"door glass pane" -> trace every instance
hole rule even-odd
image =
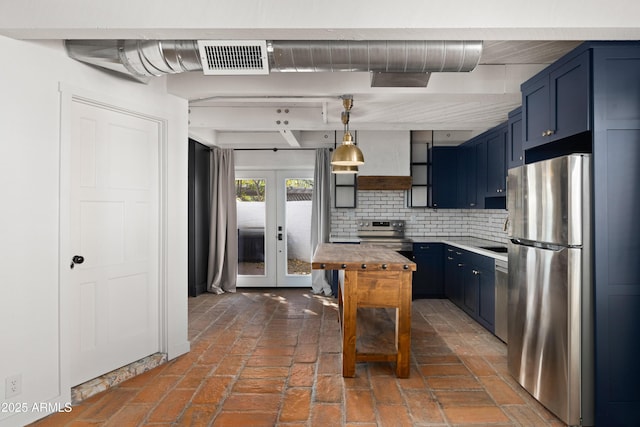
[[[285,209],[286,217],[286,228],[287,234],[286,238],[287,246],[287,275],[311,275],[311,261],[310,247],[313,179],[300,179],[290,178],[286,180],[286,205]]]
[[[264,276],[266,272],[265,267],[265,243],[266,207],[265,200],[266,180],[261,178],[251,178],[249,179],[236,179],[236,196],[238,235],[238,274]]]

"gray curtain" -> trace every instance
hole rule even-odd
[[[234,151],[230,149],[223,149],[213,148],[211,152],[211,219],[207,282],[209,292],[220,294],[224,292],[235,292],[236,288],[238,265],[238,250],[237,219],[235,189]]]
[[[318,244],[322,243],[329,242],[330,232],[330,199],[331,187],[330,183],[331,175],[331,153],[329,149],[317,149],[314,172],[314,184],[312,200],[311,231],[311,253],[314,254]],[[312,292],[316,294],[323,294],[329,296],[333,293],[328,279],[330,272],[321,270],[312,270]]]

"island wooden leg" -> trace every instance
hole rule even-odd
[[[408,378],[410,373],[410,353],[411,331],[411,305],[412,301],[411,284],[412,274],[409,272],[401,274],[400,296],[399,297],[398,306],[396,310],[396,346],[397,350],[396,375],[399,378]]]
[[[357,307],[357,299],[358,271],[345,271],[343,283],[341,285],[342,289],[343,309],[342,336],[342,351],[343,377],[355,377],[356,365],[356,329]]]

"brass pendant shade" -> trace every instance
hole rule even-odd
[[[358,165],[364,164],[364,157],[360,149],[354,144],[353,137],[349,131],[348,122],[349,124],[350,111],[353,105],[353,100],[351,96],[344,95],[343,100],[344,110],[341,115],[342,122],[345,127],[345,131],[342,144],[334,151],[331,162],[333,173],[358,173]]]
[[[343,143],[334,152],[331,163],[332,165],[349,166],[355,166],[364,164],[364,158],[362,152],[357,146],[353,144],[352,135],[348,132],[346,132],[343,139]]]
[[[337,174],[357,174],[358,172],[358,166],[351,166],[333,165],[332,168],[332,173]]]

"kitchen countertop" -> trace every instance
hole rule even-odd
[[[457,247],[461,249],[480,254],[489,257],[507,262],[508,258],[507,253],[501,253],[481,248],[489,246],[507,247],[507,244],[469,236],[423,236],[415,237],[407,236],[415,243],[442,243]],[[360,243],[360,239],[356,237],[346,236],[331,236],[329,240],[333,243]]]
[[[364,244],[360,245],[348,245],[327,243],[323,243],[318,246],[312,260],[312,269],[341,270],[362,270],[366,269],[375,271],[382,270],[405,270],[416,271],[416,264],[395,251],[377,246]]]
[[[507,262],[508,260],[508,256],[506,252],[504,253],[495,252],[487,249],[483,249],[483,247],[502,247],[506,248],[508,244],[467,236],[445,236],[441,237],[426,237],[414,238],[414,243],[442,243],[457,247],[464,250]]]

